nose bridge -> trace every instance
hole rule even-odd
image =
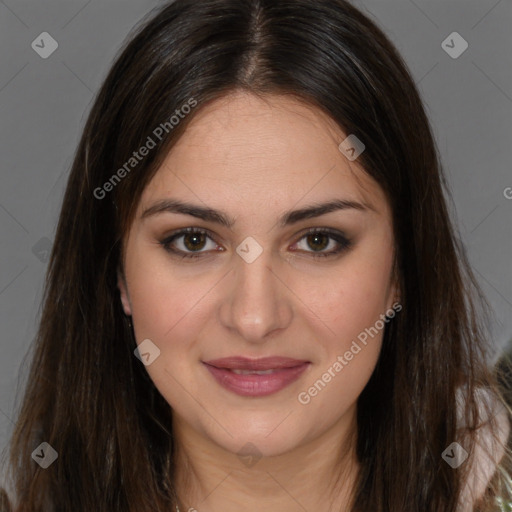
[[[289,323],[291,316],[291,310],[286,296],[283,292],[282,285],[275,275],[272,269],[271,252],[263,251],[255,258],[245,258],[243,251],[241,256],[236,255],[233,262],[234,268],[232,284],[229,288],[229,296],[225,298],[223,305],[222,323],[228,328],[235,331],[246,340],[254,342],[263,341],[268,334],[277,329],[285,327]],[[239,250],[248,248],[242,243]]]

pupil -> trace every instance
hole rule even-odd
[[[325,249],[325,248],[328,244],[328,238],[326,235],[320,234],[313,234],[308,236],[308,244],[311,248],[315,249],[314,245],[318,243],[318,239],[322,239],[326,243],[322,243],[318,244],[322,247],[316,247],[316,249],[320,250]],[[312,239],[314,241],[311,243]]]
[[[205,235],[201,233],[192,233],[194,234],[189,234],[185,235],[184,240],[185,246],[190,250],[199,249],[197,248],[201,249],[203,244],[204,244],[204,237]],[[193,240],[191,244],[187,243],[191,240]]]

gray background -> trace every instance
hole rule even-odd
[[[26,355],[36,331],[49,246],[53,238],[64,188],[76,146],[95,92],[103,79],[116,52],[132,27],[152,8],[161,3],[156,0],[0,0],[0,259],[0,450],[5,449],[14,424],[15,408],[21,398],[21,385],[26,375]],[[495,347],[503,347],[512,337],[512,200],[505,197],[506,187],[512,187],[512,35],[512,1],[508,0],[359,0],[354,2],[375,20],[395,43],[411,69],[426,104],[453,196],[453,213],[476,274],[496,316],[492,328]],[[43,32],[48,32],[60,45],[48,59],[42,59],[30,45]],[[458,32],[470,45],[460,57],[452,59],[440,45],[453,32]]]

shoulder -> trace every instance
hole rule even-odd
[[[461,496],[461,512],[472,511],[475,502],[483,496],[504,455],[511,428],[508,411],[505,406],[493,392],[483,388],[477,388],[476,395],[479,412],[479,422],[481,426],[475,433],[475,442],[473,450],[469,455],[467,461],[468,466]],[[459,428],[464,428],[462,411],[464,402],[459,395],[457,403],[458,407]]]

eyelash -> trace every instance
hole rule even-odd
[[[314,258],[318,258],[333,257],[351,248],[353,243],[339,232],[326,228],[313,228],[305,233],[299,238],[298,242],[310,235],[315,234],[321,234],[328,235],[329,238],[337,242],[339,246],[336,250],[332,250],[328,252],[323,252],[305,251],[311,253]],[[171,248],[171,243],[182,236],[189,234],[202,234],[206,235],[216,243],[214,238],[208,230],[197,228],[185,228],[174,233],[158,243],[168,252],[183,259],[196,258],[204,257],[205,252],[193,252],[187,253],[183,251]]]

